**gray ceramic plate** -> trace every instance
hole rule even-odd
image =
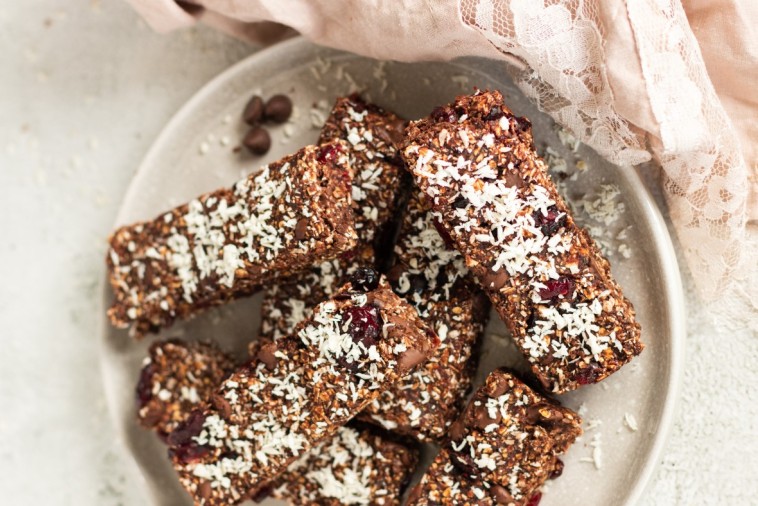
[[[128,190],[117,220],[119,224],[150,218],[201,193],[231,183],[261,165],[316,140],[319,125],[335,97],[360,89],[371,99],[409,118],[417,118],[475,86],[501,90],[514,111],[531,119],[539,149],[551,148],[575,176],[564,179],[564,192],[576,210],[578,220],[591,228],[596,238],[607,245],[614,273],[637,308],[647,349],[634,363],[604,382],[561,397],[561,401],[585,415],[585,434],[565,457],[565,474],[547,486],[542,506],[592,506],[636,504],[658,460],[670,425],[678,388],[683,350],[683,296],[672,244],[657,209],[632,168],[614,167],[583,145],[574,152],[561,141],[551,119],[536,109],[514,86],[498,64],[476,59],[445,63],[400,64],[380,62],[316,46],[297,38],[253,55],[218,76],[189,101],[170,122],[150,150]],[[134,421],[134,387],[143,357],[152,338],[136,342],[102,322],[102,363],[107,396],[118,431],[144,474],[144,483],[133,484],[143,488],[152,505],[191,504],[174,477],[163,445],[153,434],[139,428]],[[257,331],[260,298],[253,296],[168,329],[161,337],[180,336],[189,339],[215,339],[228,349],[241,353]],[[272,129],[273,147],[265,158],[255,159],[233,151],[245,129],[238,116],[253,91],[269,96],[280,91],[291,95],[297,107],[292,122]],[[522,365],[501,322],[493,314],[478,378],[499,365]],[[103,298],[103,313],[110,303],[111,293],[106,288]]]

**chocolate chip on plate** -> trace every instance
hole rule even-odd
[[[242,117],[244,122],[251,126],[254,126],[260,123],[263,117],[264,109],[264,103],[262,98],[257,95],[253,95],[250,99],[244,109]]]
[[[261,155],[267,153],[271,145],[271,139],[269,133],[263,127],[254,127],[248,131],[248,132],[243,139],[243,144],[252,154]]]
[[[275,123],[283,123],[289,118],[292,112],[293,106],[291,99],[284,95],[279,94],[272,97],[265,103],[264,114],[265,118]]]

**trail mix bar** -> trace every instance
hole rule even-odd
[[[420,315],[438,334],[441,343],[437,353],[414,372],[386,390],[360,415],[360,419],[379,424],[394,432],[415,437],[422,441],[442,439],[461,411],[475,372],[477,361],[475,354],[488,317],[489,302],[469,273],[462,256],[448,245],[436,229],[431,213],[419,194],[414,194],[409,201],[395,249],[394,265],[387,275],[395,292],[416,308]]]
[[[235,504],[247,497],[252,497],[264,484],[283,472],[288,465],[321,441],[331,436],[376,397],[380,391],[410,372],[433,353],[439,344],[438,338],[423,323],[413,308],[394,294],[385,280],[379,278],[375,271],[362,268],[333,298],[318,305],[310,318],[298,324],[293,336],[261,345],[255,358],[228,377],[212,397],[208,407],[196,413],[169,437],[170,454],[182,484],[199,505]]]
[[[441,504],[526,506],[535,497],[546,480],[561,474],[563,465],[558,456],[566,451],[581,433],[581,419],[574,412],[538,394],[505,369],[499,369],[489,375],[484,385],[476,392],[461,416],[451,428],[449,444],[440,452],[418,486],[411,493],[410,505],[432,505]]]
[[[338,98],[322,130],[319,142],[323,143],[344,140],[353,174],[352,187],[352,207],[355,219],[355,227],[360,243],[356,249],[265,288],[261,314],[262,319],[260,339],[276,339],[290,334],[295,325],[308,316],[315,305],[331,296],[358,267],[375,265],[374,245],[382,252],[384,248],[382,241],[386,235],[389,223],[396,212],[404,173],[403,163],[395,145],[401,138],[405,122],[393,113],[363,101],[357,94],[344,98]]]
[[[399,506],[402,493],[409,482],[418,460],[418,451],[383,437],[370,430],[346,426],[338,429],[335,437],[318,445],[294,463],[266,490],[255,499],[260,500],[268,494],[274,498],[286,501],[293,506],[306,506],[310,505],[327,506],[356,505]]]
[[[355,216],[355,226],[360,242],[373,245],[381,251],[385,228],[391,221],[397,210],[400,196],[400,187],[405,175],[404,165],[397,146],[401,140],[406,122],[395,114],[376,105],[365,102],[359,95],[355,94],[348,97],[338,98],[321,131],[319,143],[326,143],[341,140],[347,142],[350,163],[354,173],[352,188],[353,209]]]
[[[137,337],[171,324],[176,318],[188,318],[201,310],[256,291],[261,285],[334,257],[351,249],[356,243],[350,195],[350,173],[345,143],[335,142],[320,147],[310,146],[267,166],[233,186],[207,194],[149,221],[122,227],[111,236],[107,263],[115,300],[108,313],[112,323],[119,328],[131,327]]]
[[[203,342],[185,342],[174,339],[154,343],[150,348],[149,355],[144,361],[136,390],[138,421],[143,427],[154,430],[163,440],[179,425],[185,421],[193,410],[201,406],[217,388],[220,383],[235,367],[234,361],[214,344]]]
[[[559,393],[602,380],[641,352],[640,331],[632,305],[622,294],[596,244],[574,221],[548,174],[545,163],[535,153],[529,121],[512,115],[498,92],[479,92],[475,95],[458,97],[453,104],[435,109],[430,118],[411,123],[406,133],[403,155],[419,187],[431,199],[434,214],[483,286],[543,385],[554,392]]]

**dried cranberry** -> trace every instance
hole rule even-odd
[[[540,227],[543,234],[549,236],[553,234],[565,225],[566,219],[566,214],[558,211],[557,207],[553,205],[547,208],[547,216],[540,211],[535,211],[532,215],[536,226]]]
[[[189,443],[195,437],[201,433],[206,418],[200,410],[196,410],[189,416],[187,420],[180,424],[176,428],[168,437],[168,443],[172,446],[177,446]]]
[[[555,465],[549,477],[549,479],[554,479],[559,477],[563,474],[564,464],[562,460],[558,458],[556,458]]]
[[[351,276],[350,281],[353,289],[358,291],[367,292],[376,289],[379,283],[379,274],[374,269],[363,267],[356,270]]]
[[[458,119],[458,116],[453,108],[445,106],[439,106],[434,108],[431,114],[431,118],[436,122],[440,122],[457,123]]]
[[[491,108],[489,112],[484,118],[485,120],[489,121],[496,120],[505,115],[505,114],[501,107],[497,105],[496,105]]]
[[[151,363],[142,369],[136,389],[136,400],[139,408],[144,407],[152,398],[153,376],[157,371],[157,364]]]
[[[538,506],[541,500],[542,496],[541,492],[537,492],[536,494],[531,497],[526,505],[527,506]]]
[[[576,375],[577,382],[582,385],[593,384],[597,382],[600,377],[600,375],[602,368],[594,363],[590,363],[588,366],[580,370]]]
[[[420,274],[411,277],[410,282],[411,286],[410,291],[413,293],[421,294],[425,292],[427,288],[427,282],[426,278],[424,274]]]
[[[355,112],[360,113],[366,110],[366,104],[363,100],[358,93],[352,93],[348,98],[351,106]]]
[[[212,451],[212,447],[208,446],[203,446],[192,443],[174,447],[169,449],[169,456],[177,460],[182,464],[186,465],[195,462],[200,461]]]
[[[542,299],[546,301],[554,301],[559,298],[570,299],[573,295],[575,287],[573,280],[566,277],[561,277],[555,280],[551,279],[545,282],[545,288],[539,290],[539,294]]]
[[[450,235],[440,222],[435,218],[433,221],[435,228],[442,238],[445,244],[448,249],[453,249],[454,245],[453,241]]]
[[[379,311],[375,306],[358,306],[345,309],[342,315],[344,321],[349,321],[348,333],[355,343],[361,343],[367,348],[377,344],[381,333],[382,321]]]
[[[320,163],[333,163],[342,152],[342,148],[337,144],[327,144],[319,149],[317,156],[317,161]]]

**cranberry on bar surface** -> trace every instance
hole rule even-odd
[[[206,194],[159,216],[153,220],[122,227],[111,236],[107,263],[115,300],[107,314],[114,326],[131,329],[136,336],[161,329],[176,320],[190,317],[202,310],[254,292],[263,285],[350,250],[356,242],[350,192],[351,175],[344,142],[336,142],[322,146],[310,146],[265,167],[231,187]]]
[[[208,399],[222,381],[235,367],[234,361],[213,343],[205,342],[186,342],[176,339],[155,342],[150,348],[149,355],[144,361],[136,390],[137,414],[138,421],[143,427],[154,430],[163,439],[188,418],[191,412]]]
[[[528,506],[539,500],[540,489],[546,480],[559,474],[563,465],[558,456],[566,451],[581,433],[581,419],[574,412],[535,392],[507,370],[499,369],[489,375],[484,385],[476,391],[463,413],[450,430],[450,440],[437,456],[417,487],[410,494],[409,505],[424,506],[442,504]]]
[[[290,505],[301,506],[315,505],[322,506],[356,505],[399,506],[401,497],[418,461],[418,451],[388,439],[370,430],[346,426],[338,429],[336,435],[328,441],[321,443],[291,465],[274,483],[267,486],[255,499],[260,500],[267,495],[274,498],[287,501]]]
[[[586,231],[578,226],[549,176],[544,162],[535,153],[529,120],[513,116],[498,92],[479,92],[475,95],[458,97],[453,104],[435,109],[431,117],[409,124],[402,150],[404,158],[419,187],[430,200],[435,216],[485,290],[542,384],[552,392],[561,393],[604,379],[644,350],[633,307],[611,275],[610,266]]]
[[[407,374],[433,354],[439,344],[438,338],[423,322],[412,307],[393,293],[387,282],[372,271],[358,273],[330,299],[318,305],[311,316],[297,326],[293,335],[259,346],[256,357],[232,373],[212,396],[208,407],[193,414],[185,425],[174,431],[169,438],[170,454],[182,484],[199,505],[235,505],[247,497],[254,497],[266,483],[285,471],[288,465],[320,442],[332,436],[388,386]]]
[[[318,140],[323,143],[344,140],[353,174],[351,190],[356,231],[361,244],[354,250],[266,287],[261,310],[261,339],[276,339],[290,334],[295,325],[310,315],[313,307],[333,294],[358,267],[373,267],[376,261],[373,245],[381,252],[386,245],[381,243],[390,222],[397,211],[401,183],[405,172],[400,156],[395,144],[401,137],[405,122],[393,113],[363,101],[358,95],[337,99]]]
[[[460,413],[472,382],[477,362],[476,351],[488,317],[489,302],[469,273],[462,256],[447,245],[434,226],[432,215],[419,194],[414,194],[409,200],[395,249],[395,261],[387,276],[395,292],[416,308],[422,318],[436,331],[441,343],[437,352],[414,372],[386,390],[359,416],[362,420],[380,425],[389,430],[425,441],[442,439],[450,426]]]

